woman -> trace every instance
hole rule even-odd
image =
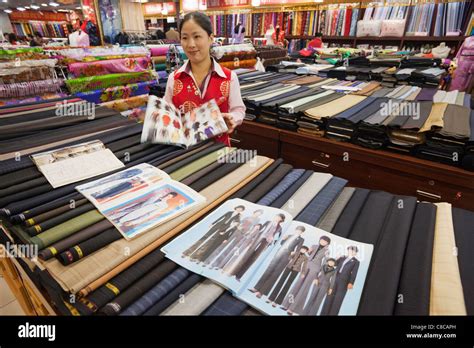
[[[279,25],[277,25],[275,31],[272,35],[272,37],[274,44],[280,46],[285,47],[285,42],[284,31],[282,30],[281,29]]]
[[[232,37],[233,37],[233,44],[240,44],[244,42],[245,29],[241,23],[239,22],[234,29]]]
[[[191,12],[184,16],[179,29],[181,44],[185,53],[189,59],[177,70],[169,76],[164,99],[183,112],[187,112],[213,99],[216,100],[228,128],[228,133],[217,137],[216,140],[230,146],[230,140],[229,136],[237,126],[241,124],[244,118],[246,109],[241,97],[239,81],[236,74],[230,70],[220,66],[210,55],[210,49],[214,38],[211,21],[206,15],[200,12]]]

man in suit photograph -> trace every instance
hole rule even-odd
[[[285,235],[280,242],[281,246],[260,278],[253,288],[248,290],[254,293],[259,299],[263,295],[268,295],[282,273],[284,272],[292,253],[298,251],[302,246],[304,242],[304,238],[301,236],[305,230],[305,226],[296,226],[294,233]]]
[[[294,252],[282,275],[278,283],[272,292],[268,297],[267,303],[271,303],[273,307],[276,307],[278,303],[282,302],[291,286],[298,275],[306,274],[308,265],[308,257],[306,254],[309,248],[306,246],[302,246],[298,252]]]
[[[357,246],[349,246],[347,249],[349,255],[341,257],[336,260],[336,264],[337,270],[336,274],[334,290],[332,294],[327,296],[321,311],[321,315],[338,315],[340,309],[347,291],[352,289],[357,276],[357,274],[360,263],[356,256],[358,252]]]
[[[297,313],[302,312],[311,286],[320,271],[325,260],[329,255],[329,246],[332,240],[327,236],[321,236],[318,243],[312,246],[309,251],[308,264],[308,272],[301,276],[293,286],[282,304],[282,308],[290,312]]]
[[[203,262],[203,266],[207,265],[224,249],[219,247],[223,245],[227,245],[228,240],[238,231],[239,221],[233,220],[228,228],[215,234],[208,239],[203,245],[200,249],[200,253],[198,259]]]

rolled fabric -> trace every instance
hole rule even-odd
[[[152,47],[150,48],[151,54],[153,57],[160,56],[166,56],[169,50],[169,45],[162,45],[164,46]]]
[[[167,60],[166,56],[158,56],[156,57],[152,57],[152,60],[154,64],[162,64],[166,63],[166,58]]]
[[[72,58],[80,61],[87,57],[101,57],[123,55],[141,55],[145,56],[149,55],[147,48],[142,46],[132,46],[130,47],[101,47],[81,48],[77,48],[61,50],[60,54],[65,57]]]
[[[13,106],[22,104],[26,104],[42,102],[48,100],[55,100],[53,99],[61,100],[67,97],[69,95],[65,93],[46,93],[39,96],[34,96],[26,97],[19,99],[0,99],[0,107],[7,106]]]
[[[134,84],[128,84],[124,86],[109,87],[109,88],[77,93],[75,96],[85,100],[91,102],[98,104],[113,101],[119,99],[123,99],[145,94],[149,93],[151,87],[155,86],[158,84],[156,80],[141,82]]]
[[[75,93],[91,91],[99,89],[141,82],[152,80],[155,79],[151,71],[145,71],[143,72],[125,73],[111,74],[100,76],[95,76],[85,77],[67,80],[66,84],[68,88],[71,93]]]
[[[160,80],[167,80],[168,77],[168,73],[165,71],[159,71],[157,72]]]
[[[39,59],[37,60],[24,60],[19,62],[19,67],[37,67],[44,66],[54,68],[57,63],[57,59]],[[18,67],[16,61],[10,61],[6,62],[0,62],[0,69],[14,68]]]
[[[254,67],[257,62],[256,59],[250,59],[246,60],[243,60],[223,62],[219,63],[222,66],[229,69],[248,68]]]
[[[150,69],[151,65],[151,59],[148,57],[140,57],[138,58],[130,58],[114,59],[91,62],[78,62],[69,64],[68,69],[75,77],[82,77],[103,75],[117,73],[122,73],[141,72]]]
[[[59,89],[65,82],[61,79],[50,79],[46,80],[38,81],[15,83],[7,84],[0,84],[0,98],[12,98],[23,97],[27,96],[40,95],[44,93],[54,93],[59,91]]]
[[[165,71],[166,69],[166,64],[155,64],[155,70],[158,71]]]
[[[101,105],[115,110],[119,112],[121,112],[133,109],[142,107],[147,105],[148,99],[148,95],[138,95],[140,96],[135,96],[130,98],[111,101],[111,102],[102,103]]]

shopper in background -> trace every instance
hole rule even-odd
[[[224,134],[216,138],[216,140],[230,146],[229,134],[233,132],[236,126],[242,123],[246,109],[241,97],[239,81],[236,74],[230,70],[219,65],[211,56],[210,51],[214,38],[211,21],[208,16],[200,12],[192,12],[185,15],[180,24],[179,32],[183,49],[189,59],[177,70],[168,77],[164,99],[183,112],[187,112],[213,99],[217,102],[229,130],[228,134]]]
[[[178,32],[176,31],[174,27],[171,27],[166,33],[166,39],[175,41],[179,41],[180,37]]]
[[[12,45],[18,45],[20,44],[20,40],[17,38],[16,34],[12,33],[10,33],[7,38],[8,42]]]
[[[266,44],[267,45],[272,46],[270,45],[275,45],[274,41],[273,40],[273,35],[275,32],[275,30],[273,24],[270,24],[269,28],[267,29],[265,34]]]
[[[308,48],[323,48],[322,35],[322,33],[318,32],[317,34],[316,32],[314,39],[309,42],[308,44]]]
[[[232,43],[235,44],[239,44],[243,43],[244,40],[245,30],[244,26],[239,22],[234,29],[232,36]]]
[[[277,25],[275,29],[275,31],[272,35],[272,38],[275,45],[281,46],[285,47],[285,37],[284,30],[281,29],[279,25]]]
[[[156,35],[158,40],[162,40],[166,39],[165,33],[164,33],[162,28],[158,28],[156,32]]]

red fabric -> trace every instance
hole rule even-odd
[[[323,43],[321,39],[319,38],[315,38],[308,43],[308,48],[312,47],[313,48],[321,48],[323,47]]]
[[[88,21],[84,21],[81,26],[81,30],[86,33],[87,33],[86,29]]]
[[[352,8],[349,7],[346,11],[346,18],[344,32],[344,36],[349,36],[350,32],[351,23],[352,13]]]
[[[191,76],[185,72],[175,73],[175,76],[172,101],[175,106],[186,113],[203,104],[213,99],[215,99],[222,113],[229,113],[229,101],[228,103],[231,75],[231,70],[224,67],[222,68],[227,78],[220,77],[215,71],[212,72],[205,96],[202,99],[196,91],[200,90],[195,84]],[[228,133],[216,137],[216,141],[221,142],[230,147],[230,138]]]

